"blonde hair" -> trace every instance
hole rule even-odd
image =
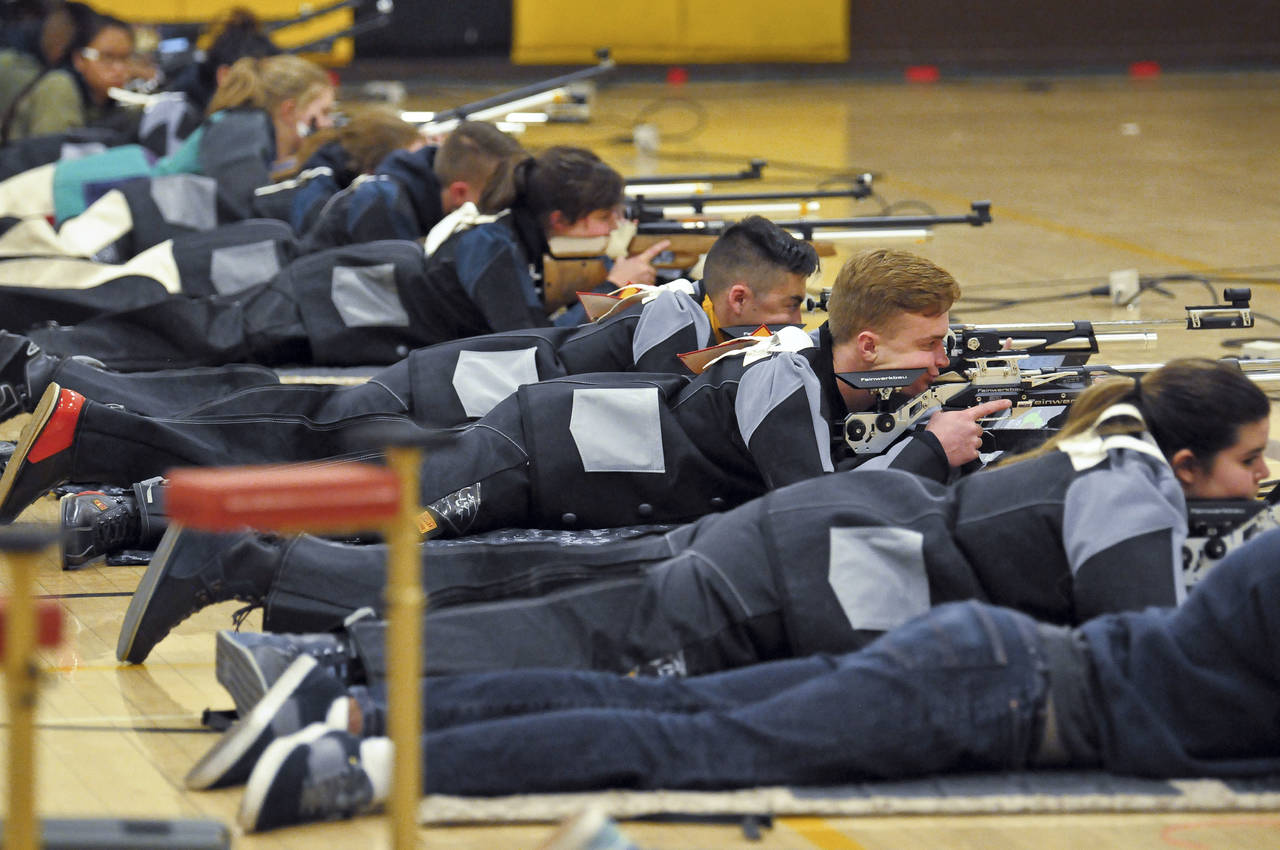
[[[345,156],[344,166],[356,174],[371,173],[382,160],[393,151],[406,148],[423,139],[416,126],[402,119],[398,110],[386,105],[351,106],[344,111],[348,119],[342,126],[322,129],[304,138],[294,157],[297,165],[282,173],[283,177],[293,176],[300,171],[312,154],[325,144],[336,141],[342,148]]]
[[[960,286],[950,274],[927,259],[902,251],[883,249],[859,253],[850,258],[838,272],[829,300],[829,327],[834,344],[846,343],[863,330],[883,331],[888,324],[902,313],[935,316],[947,311],[961,296]]]
[[[262,109],[274,116],[285,101],[294,100],[301,109],[332,86],[327,72],[314,63],[293,55],[282,54],[260,58],[246,57],[237,60],[229,69],[227,75],[218,87],[207,108],[208,115],[224,109],[248,106]]]

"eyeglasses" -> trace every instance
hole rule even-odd
[[[80,55],[88,61],[99,62],[109,65],[123,66],[127,65],[135,59],[132,54],[122,56],[105,54],[94,48],[90,47],[85,47],[80,50]]]

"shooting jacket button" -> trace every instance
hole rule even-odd
[[[576,525],[578,519],[576,514],[571,512],[562,513],[561,521],[564,526],[572,526]]]
[[[710,499],[710,505],[713,510],[720,511],[726,507],[727,503],[725,498],[717,496]]]
[[[396,346],[396,353],[398,358],[402,359],[408,356],[409,352],[409,346],[402,344]]]
[[[653,505],[646,503],[642,503],[637,506],[637,514],[643,518],[648,518],[652,516],[654,512]]]

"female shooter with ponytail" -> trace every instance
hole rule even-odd
[[[548,240],[557,237],[596,237],[608,235],[618,223],[618,210],[624,198],[624,179],[590,150],[557,145],[534,156],[520,155],[503,160],[478,199],[478,206],[465,205],[428,236],[429,274],[443,290],[460,294],[458,315],[466,335],[547,325],[554,308],[543,300],[543,263],[549,249]],[[642,254],[617,261],[609,275],[609,289],[628,282],[653,283],[655,274],[649,260],[663,247],[660,243]],[[555,324],[576,325],[586,320],[581,310],[570,310],[556,318]]]

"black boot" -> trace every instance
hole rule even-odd
[[[481,504],[481,484],[477,482],[438,499],[425,507],[418,517],[418,529],[424,539],[432,539],[438,537],[458,537],[466,535],[476,520]]]
[[[154,549],[169,524],[164,504],[165,479],[157,477],[133,485],[131,493],[112,495],[97,490],[63,495],[60,504],[61,544],[64,570],[81,565],[93,559],[129,549]]]
[[[25,412],[31,412],[47,385],[60,358],[44,353],[36,343],[24,336],[0,330],[0,422]]]
[[[166,531],[126,611],[117,646],[117,659],[131,663],[141,663],[155,645],[182,621],[206,606],[233,599],[255,606],[262,605],[278,571],[285,549],[279,538],[250,532],[232,533],[201,532],[174,525]]]

